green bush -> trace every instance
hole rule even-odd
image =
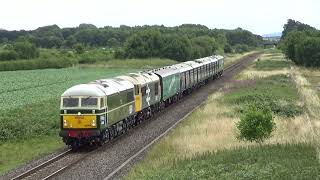
[[[78,60],[80,64],[92,64],[101,61],[107,61],[113,59],[113,54],[108,51],[101,49],[97,49],[93,50],[87,51],[79,55],[78,56]]]
[[[31,59],[39,57],[39,51],[34,44],[31,43],[27,41],[23,42],[15,42],[13,45],[13,50],[17,53],[19,58],[22,59]]]
[[[244,44],[238,44],[234,46],[234,49],[236,53],[242,53],[250,51],[249,50],[249,49],[248,45]]]
[[[0,61],[12,60],[16,60],[18,58],[18,54],[14,51],[12,50],[6,50],[1,52],[0,53]]]
[[[73,59],[67,58],[61,57],[63,58],[38,59],[29,60],[25,60],[7,61],[0,62],[0,71],[6,71],[25,70],[39,69],[54,68],[62,68],[69,67],[73,65],[78,63],[77,61]]]
[[[232,53],[233,50],[230,44],[226,44],[224,47],[224,52],[227,53]]]
[[[259,109],[254,106],[249,106],[249,107],[236,125],[238,130],[239,130],[239,135],[238,133],[237,138],[240,140],[245,140],[247,141],[261,143],[266,139],[270,137],[272,132],[275,128],[275,124],[270,110],[266,109],[262,109],[264,110]]]

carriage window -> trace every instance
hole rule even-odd
[[[145,96],[146,94],[146,86],[145,86],[141,88],[142,94],[142,96]]]
[[[127,93],[127,101],[129,102],[134,101],[134,96],[132,91],[128,92]]]
[[[79,98],[63,98],[63,107],[78,107],[79,105]]]
[[[159,82],[158,82],[156,83],[155,84],[155,88],[154,86],[155,91],[155,95],[158,95],[159,91],[158,87],[159,89]]]
[[[96,107],[98,103],[98,99],[96,98],[92,98],[88,97],[90,98],[81,98],[81,107]]]

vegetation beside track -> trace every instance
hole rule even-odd
[[[303,86],[299,86],[297,79],[291,68],[292,63],[284,59],[282,54],[274,50],[267,50],[260,60],[254,62],[250,67],[239,75],[222,89],[208,98],[207,103],[193,113],[176,129],[152,148],[145,159],[130,172],[126,179],[211,179],[294,179],[316,179],[320,177],[319,168],[319,136],[320,124],[318,120],[310,118],[310,112],[308,106],[310,98],[303,98]],[[235,125],[245,108],[252,103],[262,106],[268,106],[272,109],[276,127],[271,138],[261,145],[236,140],[237,131]]]

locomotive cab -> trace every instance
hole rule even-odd
[[[94,139],[90,137],[97,137],[101,134],[101,129],[106,128],[108,120],[107,115],[107,105],[106,107],[107,98],[105,94],[99,87],[99,85],[95,84],[82,84],[73,87],[64,92],[61,97],[60,111],[61,127],[60,135],[67,144],[72,145],[75,139],[85,139],[87,142],[94,141]]]

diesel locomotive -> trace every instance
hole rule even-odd
[[[217,78],[222,75],[224,67],[224,57],[217,55],[207,57],[164,67],[146,71],[128,74],[109,79],[102,79],[84,84],[76,85],[66,90],[61,96],[61,105],[60,109],[61,121],[61,130],[59,134],[65,143],[75,149],[83,145],[101,145],[111,139],[123,133],[127,130],[152,116],[166,107],[177,101],[182,97],[190,93],[211,79]]]

